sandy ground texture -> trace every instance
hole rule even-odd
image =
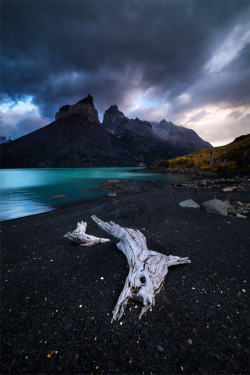
[[[153,184],[150,189],[109,197],[56,211],[1,223],[1,290],[2,341],[1,346],[1,374],[183,374],[250,374],[249,357],[249,307],[246,302],[249,286],[249,247],[250,219],[211,214],[201,209],[179,207],[180,201],[192,199],[199,203],[215,198],[249,202],[249,189],[235,190],[226,194],[216,185],[165,186],[161,184]],[[138,229],[146,236],[148,248],[165,254],[191,258],[191,264],[170,267],[162,291],[157,295],[155,306],[138,321],[141,303],[130,303],[120,322],[111,323],[112,311],[123,287],[128,271],[126,258],[116,247],[117,240],[101,230],[91,219],[92,213],[105,220],[112,220],[123,226]],[[88,223],[87,233],[100,237],[111,238],[111,242],[90,247],[82,247],[73,244],[62,236],[76,228],[77,222],[82,220]]]

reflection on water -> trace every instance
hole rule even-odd
[[[10,198],[6,201],[1,200],[1,220],[13,219],[16,218],[34,214],[38,213],[47,212],[53,210],[53,208],[44,204],[41,204],[39,201],[26,199],[24,198],[12,197],[8,197]]]
[[[146,180],[160,180],[169,183],[184,181],[187,177],[176,175],[164,175],[140,173],[136,174],[131,172],[131,168],[93,168],[59,169],[22,169],[0,170],[1,208],[0,220],[6,220],[39,213],[53,210],[60,207],[64,207],[71,204],[88,200],[106,195],[107,191],[96,191],[92,189],[102,185],[104,180],[111,179]],[[52,197],[61,195],[65,197],[52,199]]]

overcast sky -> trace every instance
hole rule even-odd
[[[101,122],[104,111],[115,103],[130,118],[138,117],[150,121],[165,120],[194,129],[201,137],[215,146],[229,143],[236,137],[250,132],[250,1],[202,1],[151,1],[147,0],[85,1],[33,1],[2,1],[2,38],[1,69],[2,101],[0,107],[1,135],[17,138],[54,120],[55,113],[63,104],[73,104],[90,93],[93,97]]]

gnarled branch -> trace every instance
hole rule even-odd
[[[65,237],[76,243],[81,245],[82,246],[91,246],[99,243],[103,243],[111,241],[109,239],[101,238],[86,234],[87,223],[82,221],[77,223],[77,228],[73,232],[69,232],[63,236]]]
[[[138,319],[151,307],[155,304],[155,296],[161,289],[163,285],[166,274],[167,275],[169,266],[187,263],[191,262],[186,258],[181,258],[177,256],[167,256],[151,250],[148,250],[145,237],[140,231],[127,228],[124,228],[113,222],[104,222],[94,215],[91,217],[97,224],[101,228],[121,241],[116,246],[126,255],[129,266],[129,272],[123,289],[113,312],[113,317],[112,321],[121,319],[127,304],[130,299],[139,300],[144,304]]]

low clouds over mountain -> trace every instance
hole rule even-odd
[[[190,1],[186,2],[116,1],[87,1],[81,2],[59,1],[5,1],[2,5],[2,93],[5,100],[20,100],[30,97],[43,118],[52,120],[53,115],[62,103],[72,104],[82,98],[89,91],[95,98],[97,110],[102,113],[112,104],[117,103],[122,110],[130,116],[143,118],[150,121],[159,121],[163,118],[192,128],[208,141],[223,143],[241,133],[248,132],[250,124],[229,115],[235,112],[241,112],[243,118],[249,114],[250,90],[249,86],[250,76],[250,6],[248,2],[232,2],[228,1],[210,2]],[[3,119],[5,126],[8,122],[8,112]],[[202,118],[198,118],[200,113],[207,114]]]

